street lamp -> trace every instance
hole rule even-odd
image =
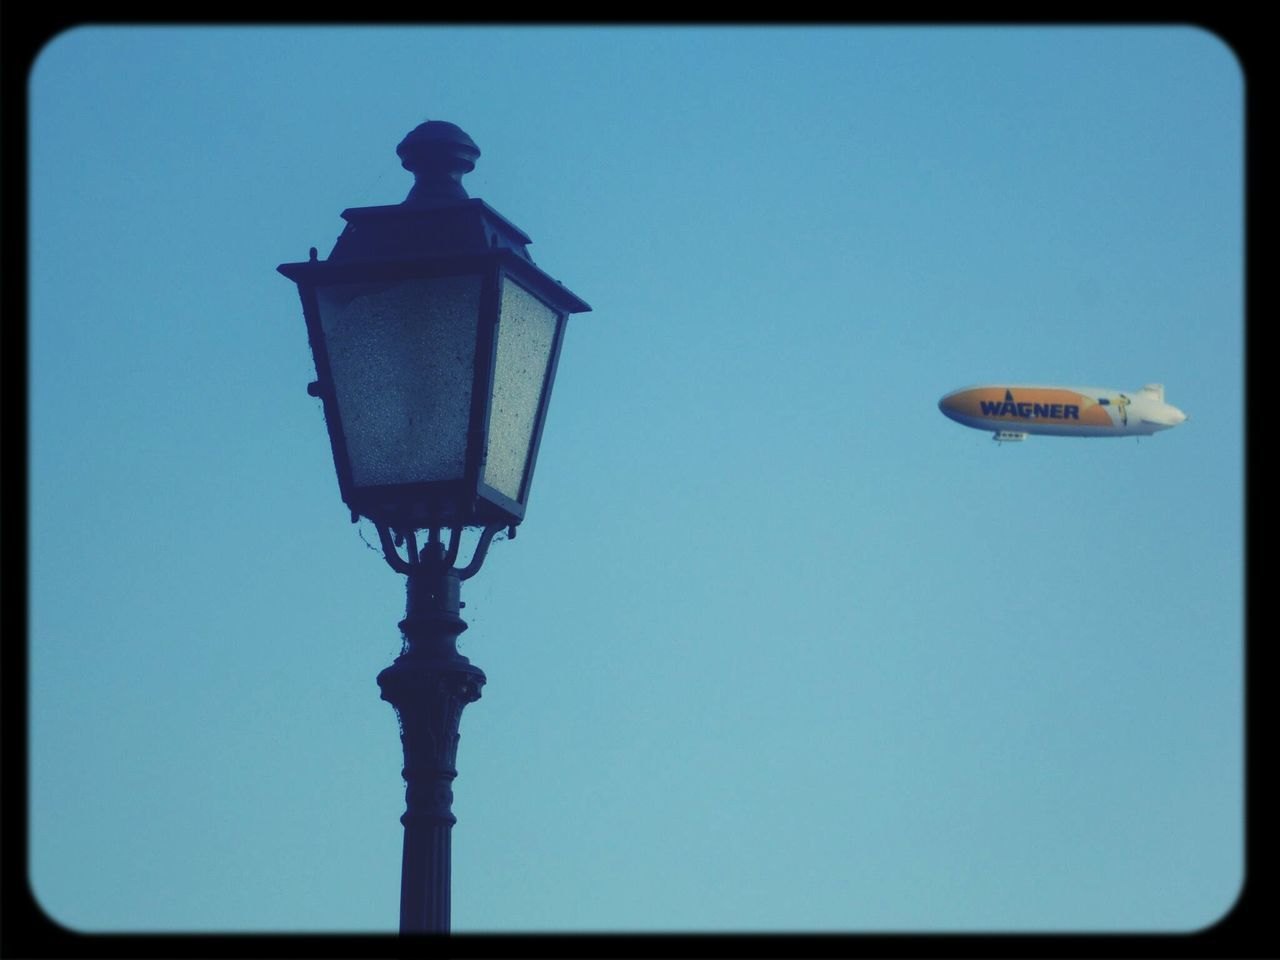
[[[480,151],[468,135],[451,123],[430,120],[413,129],[396,148],[403,166],[415,175],[415,185],[401,204],[347,209],[341,216],[348,222],[328,259],[282,264],[277,270],[297,284],[318,376],[307,391],[322,400],[340,491],[354,522],[362,515],[375,524],[386,561],[408,579],[403,653],[377,677],[383,698],[397,710],[405,759],[406,803],[400,918],[400,933],[448,932],[452,784],[461,711],[478,697],[486,676],[456,649],[456,637],[467,627],[460,617],[459,583],[477,573],[496,534],[506,527],[510,538],[523,518],[568,314],[590,311],[587,304],[535,265],[526,250],[530,238],[482,200],[469,198],[459,179],[473,168]],[[456,567],[465,528],[482,529],[469,563]]]

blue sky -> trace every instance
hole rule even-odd
[[[30,74],[30,883],[50,916],[81,931],[394,931],[397,919],[403,788],[395,718],[373,679],[399,653],[404,582],[361,539],[338,495],[297,294],[274,267],[332,247],[346,207],[400,202],[412,184],[393,149],[424,118],[457,122],[483,151],[465,186],[531,235],[535,260],[594,306],[570,322],[526,521],[463,588],[469,626],[460,647],[490,678],[463,718],[454,807],[453,927],[457,931],[1187,931],[1215,922],[1239,894],[1243,865],[1243,74],[1228,46],[1197,28],[514,27],[162,28],[77,28],[46,45]],[[1137,387],[1156,380],[1192,419],[1175,431],[1139,441],[1038,438],[1003,447],[940,416],[936,400],[956,386],[1001,381]]]

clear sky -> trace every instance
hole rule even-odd
[[[443,28],[77,28],[48,43],[30,75],[30,883],[50,916],[81,931],[395,931],[404,794],[396,721],[373,679],[399,653],[404,586],[340,503],[297,292],[275,267],[333,247],[343,208],[400,202],[412,184],[393,149],[426,118],[457,122],[483,151],[465,186],[531,235],[536,261],[595,308],[570,322],[526,521],[466,585],[462,651],[489,674],[483,697],[464,712],[454,801],[453,924],[455,931],[1188,931],[1216,921],[1238,896],[1243,867],[1243,73],[1228,46],[1197,28]],[[1158,381],[1191,421],[1143,441],[1045,438],[1003,446],[940,415],[937,399],[961,385],[1001,381],[1136,388]]]

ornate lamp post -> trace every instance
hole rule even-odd
[[[341,493],[354,523],[361,515],[375,523],[387,563],[408,578],[403,652],[377,679],[383,696],[398,712],[405,760],[406,802],[400,919],[400,933],[449,932],[452,790],[461,711],[479,696],[486,676],[456,650],[456,638],[467,626],[460,618],[459,583],[477,573],[496,533],[522,522],[568,314],[589,311],[591,307],[532,263],[525,234],[481,200],[469,198],[459,179],[473,168],[480,151],[468,135],[451,123],[430,120],[411,131],[396,148],[404,167],[415,175],[415,184],[402,204],[348,209],[341,214],[348,223],[328,258],[279,265],[279,272],[297,283],[318,378],[307,389],[322,401]],[[471,562],[457,568],[463,529],[482,528]]]

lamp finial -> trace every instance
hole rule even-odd
[[[445,121],[429,120],[411,130],[396,148],[403,167],[415,175],[415,184],[403,203],[408,206],[429,205],[445,201],[467,199],[468,195],[460,181],[462,176],[473,170],[481,151],[472,139],[456,125]]]

